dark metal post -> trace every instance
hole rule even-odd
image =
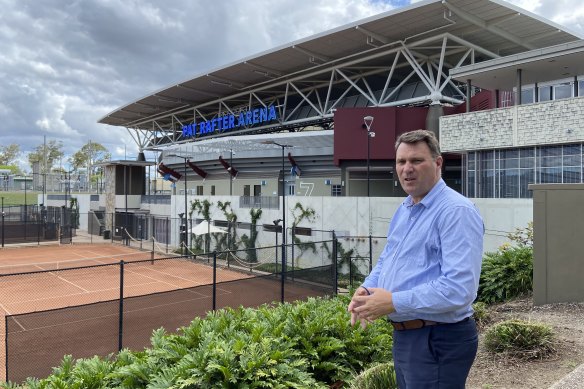
[[[275,232],[275,270],[273,271],[277,272],[278,258],[278,225],[276,225]]]
[[[123,318],[124,288],[124,262],[122,259],[120,262],[120,286],[119,309],[119,326],[118,347],[118,351],[121,351],[123,347]]]
[[[166,221],[166,229],[167,233],[166,240],[166,254],[168,254],[169,244],[170,236],[169,219],[167,216]]]
[[[367,116],[363,118],[363,122],[364,120],[363,126],[366,130],[367,142],[367,197],[370,197],[370,138],[375,136],[375,133],[371,131],[371,126],[373,122],[374,118],[373,116]]]
[[[24,240],[27,241],[27,196],[27,186],[26,177],[25,175],[24,184],[24,190],[25,194],[24,205]]]
[[[285,287],[286,265],[286,235],[287,234],[283,233],[282,240],[282,266],[281,289],[281,302],[284,303],[285,299]],[[282,150],[282,219],[283,231],[285,231],[286,223],[286,214],[285,191],[285,172],[284,157],[285,145],[280,145]]]
[[[1,197],[1,210],[2,224],[1,229],[2,227],[2,237],[1,246],[4,247],[5,243],[5,227],[4,229],[5,221],[4,202],[4,197]]]
[[[333,239],[333,253],[332,257],[333,261],[332,260],[333,272],[333,294],[336,295],[338,291],[338,268],[337,270],[338,262],[337,258],[338,252],[337,248],[338,242],[336,236],[334,236]]]
[[[372,269],[372,237],[370,233],[369,238],[369,273],[371,273]]]
[[[294,261],[295,255],[295,230],[294,226],[290,228],[291,232],[291,253],[292,261]],[[292,264],[293,268],[294,268],[294,263]]]
[[[125,245],[128,246],[130,245],[130,242],[128,230],[128,195],[127,174],[127,165],[124,165],[124,185],[125,205],[124,226],[125,238],[124,236]]]
[[[353,257],[350,256],[348,257],[349,261],[349,282],[350,288],[353,288],[353,274],[352,269],[353,261]]]
[[[152,243],[151,260],[151,264],[154,264],[155,250],[155,238],[156,237],[152,236]]]
[[[229,193],[231,197],[232,195],[232,184],[233,178],[230,173],[229,175],[230,185],[230,191]],[[233,149],[230,149],[230,167],[234,166],[233,165],[232,159],[233,155]]]
[[[184,199],[185,215],[184,213],[185,221],[184,219],[185,225],[185,254],[188,254],[189,242],[189,236],[190,232],[188,226],[188,220],[187,199],[187,159],[183,157],[184,163]]]
[[[217,283],[216,279],[217,267],[217,261],[216,263],[217,257],[217,253],[215,250],[213,253],[213,280],[212,301],[212,310],[215,311],[216,309],[216,291]]]
[[[370,197],[370,138],[369,131],[367,131],[367,197]]]

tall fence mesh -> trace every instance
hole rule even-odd
[[[95,355],[106,356],[123,348],[138,350],[148,346],[153,329],[164,327],[168,332],[189,324],[193,318],[205,316],[209,311],[226,307],[255,307],[268,303],[304,299],[310,296],[322,296],[337,293],[334,251],[324,249],[335,245],[333,240],[314,242],[314,250],[307,251],[293,269],[288,262],[293,248],[286,246],[287,272],[282,272],[282,245],[200,255],[188,251],[189,255],[103,263],[90,267],[52,268],[28,273],[0,274],[0,293],[2,300],[12,302],[4,317],[4,379],[19,383],[28,377],[43,377],[50,373],[53,366],[59,365],[64,355],[70,354],[75,358],[87,357]]]

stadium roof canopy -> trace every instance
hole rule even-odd
[[[493,90],[501,89],[517,83],[517,70],[522,69],[521,80],[524,85],[571,78],[584,74],[584,41],[576,41],[541,49],[538,49],[501,58],[461,67],[450,72],[454,79],[464,80],[471,79],[473,85],[485,89]]]
[[[141,149],[239,134],[255,134],[280,131],[299,131],[309,126],[330,129],[336,108],[428,105],[432,103],[457,104],[464,102],[463,84],[451,78],[448,71],[459,67],[582,39],[577,35],[554,23],[500,0],[427,0],[362,20],[275,48],[207,72],[160,90],[117,109],[100,119],[99,123],[125,127]],[[243,123],[239,126],[215,127],[226,116],[238,118],[240,114],[273,106],[278,116],[270,122]],[[182,131],[188,125],[212,122],[214,127],[203,133]]]

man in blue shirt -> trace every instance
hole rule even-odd
[[[353,326],[358,320],[364,328],[368,322],[386,316],[394,327],[393,354],[399,388],[463,388],[477,351],[478,341],[476,326],[472,316],[472,304],[476,297],[481,268],[484,229],[482,219],[474,205],[465,197],[448,187],[441,178],[442,159],[437,138],[429,131],[417,130],[400,135],[396,143],[396,170],[401,186],[408,195],[391,220],[386,245],[371,273],[356,291],[348,308]]]

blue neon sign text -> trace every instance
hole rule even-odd
[[[275,107],[271,105],[265,108],[260,108],[242,112],[237,115],[232,115],[232,114],[220,116],[211,120],[202,122],[189,124],[182,127],[182,135],[185,137],[190,137],[199,136],[212,133],[216,131],[220,131],[222,132],[231,130],[231,129],[254,125],[271,121],[277,119]]]

